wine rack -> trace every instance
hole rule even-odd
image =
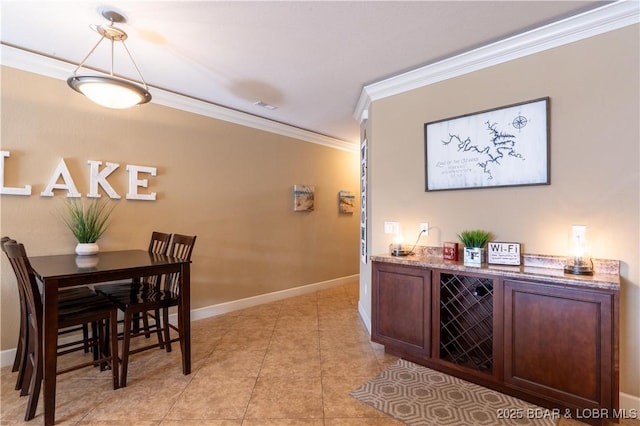
[[[440,279],[440,359],[445,360],[478,371],[491,373],[493,368],[493,279],[463,275],[442,273]]]

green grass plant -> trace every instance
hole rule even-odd
[[[482,248],[489,240],[491,236],[490,232],[476,229],[477,230],[465,230],[461,232],[458,236],[459,240],[463,243],[465,247],[474,248]]]
[[[85,203],[82,199],[72,198],[65,201],[66,213],[63,219],[79,243],[95,243],[103,234],[106,230],[109,224],[109,218],[116,205],[96,198],[92,199]]]

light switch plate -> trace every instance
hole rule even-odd
[[[387,234],[398,234],[399,232],[399,222],[384,222],[384,233]]]

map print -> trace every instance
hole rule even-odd
[[[426,190],[460,189],[482,187],[543,184],[548,183],[548,136],[547,129],[548,97],[538,100],[425,124]]]
[[[462,140],[459,135],[449,135],[449,139],[441,142],[445,145],[449,145],[451,142],[456,141],[458,151],[465,152],[475,152],[480,154],[480,160],[477,164],[488,177],[489,181],[494,178],[491,172],[492,168],[500,166],[501,162],[505,155],[516,158],[524,159],[524,157],[516,151],[515,147],[516,143],[516,136],[508,133],[500,132],[496,129],[498,123],[492,123],[486,122],[487,127],[491,134],[491,144],[483,147],[473,144],[470,138]]]

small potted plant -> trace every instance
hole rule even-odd
[[[480,266],[484,261],[484,246],[489,240],[491,236],[488,231],[479,230],[466,230],[457,235],[459,239],[464,245],[464,265],[471,266]]]
[[[67,215],[63,217],[63,219],[74,235],[78,243],[75,250],[76,254],[81,255],[91,255],[96,254],[99,250],[97,241],[103,234],[106,230],[109,224],[108,220],[116,205],[100,201],[100,199],[93,199],[86,204],[81,200],[73,198],[66,201],[65,203]]]

